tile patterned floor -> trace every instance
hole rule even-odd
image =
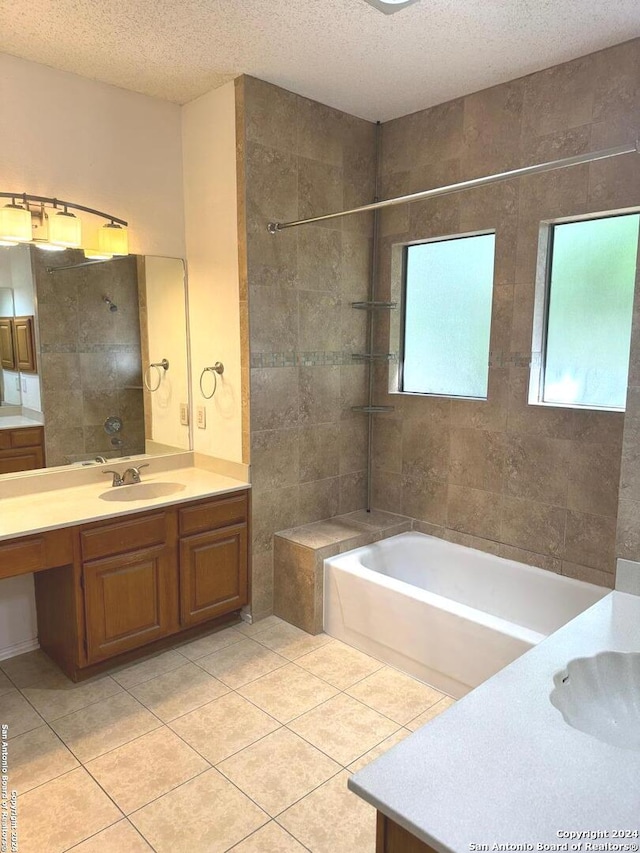
[[[255,624],[234,626],[76,686],[41,652],[33,652],[0,663],[0,721],[9,725],[9,787],[18,790],[19,853],[149,853],[209,853],[232,850],[242,853],[373,853],[375,846],[375,811],[346,788],[349,774],[360,769],[453,703],[441,693],[326,635],[312,637],[274,616]]]

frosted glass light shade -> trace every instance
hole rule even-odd
[[[9,242],[20,243],[26,243],[32,240],[32,232],[31,213],[25,208],[14,204],[10,204],[0,208],[0,240]]]
[[[66,248],[77,248],[81,247],[82,241],[82,230],[81,221],[73,214],[66,211],[60,211],[49,217],[48,237],[49,243]]]
[[[114,223],[109,223],[98,230],[98,248],[102,253],[119,256],[124,256],[129,254],[128,239],[128,232],[126,228]]]
[[[37,240],[33,242],[37,248],[43,251],[52,252],[58,252],[65,251],[65,247],[60,245],[50,243],[44,240]]]
[[[84,249],[84,254],[85,258],[92,260],[111,260],[114,256],[96,249]]]

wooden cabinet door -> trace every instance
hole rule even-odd
[[[0,317],[0,362],[2,369],[11,370],[16,370],[13,338],[13,318],[4,317]]]
[[[180,584],[181,622],[182,626],[194,625],[238,609],[248,603],[248,567],[247,524],[239,524],[180,539]]]
[[[34,317],[16,317],[13,322],[14,324],[14,347],[16,367],[20,372],[37,373],[36,353],[34,329]]]
[[[177,629],[177,576],[174,548],[159,546],[86,563],[83,567],[85,598],[88,663],[94,663],[143,645],[171,633]]]
[[[0,450],[0,474],[11,473],[22,471],[39,469],[44,467],[44,455],[41,447],[30,447],[22,449]]]

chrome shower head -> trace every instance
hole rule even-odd
[[[107,305],[109,309],[109,311],[113,313],[118,311],[118,308],[116,304],[112,302],[112,301],[109,297],[105,296],[103,296],[103,300]]]

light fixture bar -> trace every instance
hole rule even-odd
[[[70,208],[92,214],[108,220],[111,222],[127,227],[129,222],[101,211],[77,204],[59,199],[23,193],[0,192],[0,198],[18,199],[25,204],[30,201],[48,204],[55,208]]]
[[[631,153],[640,153],[640,138],[633,143],[524,167],[505,172],[468,180],[453,184],[366,204],[358,207],[305,219],[287,222],[270,222],[267,226],[268,233],[275,234],[286,229],[312,223],[414,202],[467,190],[511,179],[573,166]]]

